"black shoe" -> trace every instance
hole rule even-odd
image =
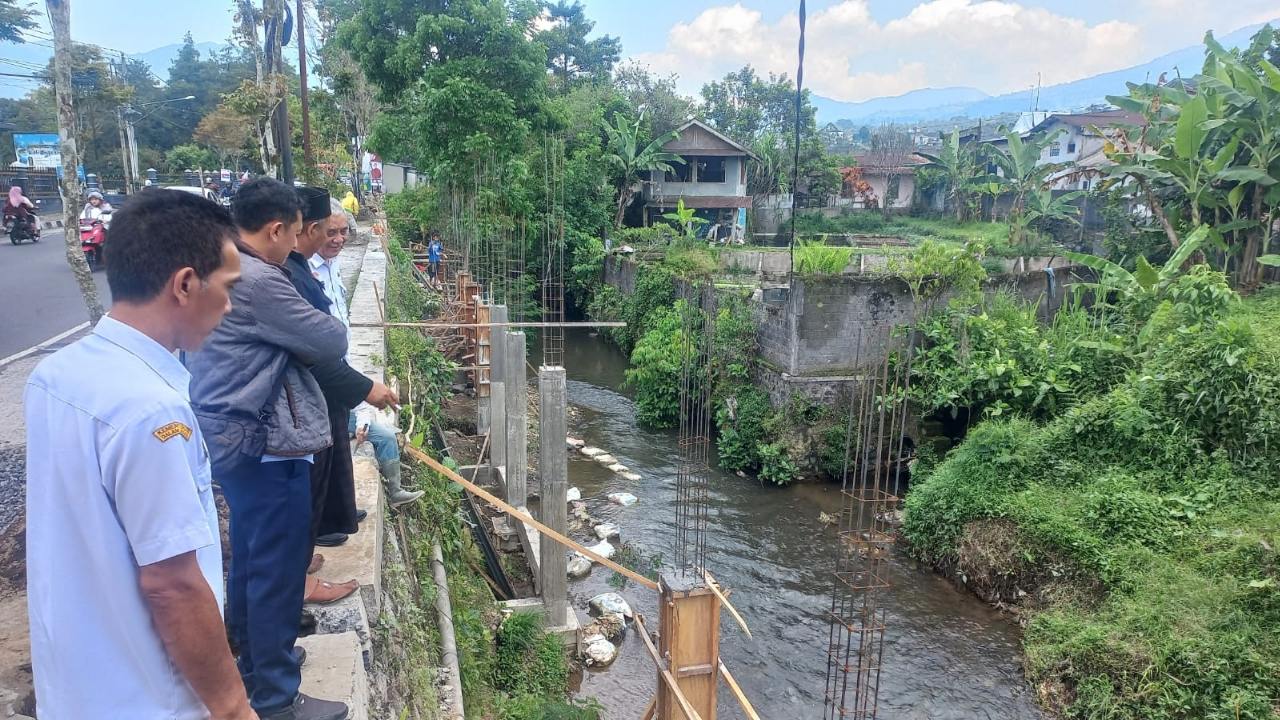
[[[349,709],[344,703],[332,701],[321,700],[299,693],[291,707],[274,714],[262,716],[262,720],[347,720],[349,716]]]
[[[318,536],[315,541],[315,546],[326,547],[335,547],[343,544],[348,540],[348,535],[343,533],[331,533]]]
[[[307,653],[304,647],[298,646],[293,647],[293,653],[294,657],[297,662],[299,667],[301,667],[305,664],[307,657]]]
[[[356,522],[359,523],[363,522],[368,516],[368,511],[364,509],[359,509],[356,515]]]

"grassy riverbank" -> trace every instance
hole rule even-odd
[[[916,552],[989,600],[1025,608],[1027,672],[1046,706],[1072,718],[1137,720],[1277,718],[1280,689],[1280,463],[1280,290],[1273,289],[1241,302],[1213,274],[1192,271],[1153,293],[1134,293],[1103,317],[1089,353],[1111,355],[1114,385],[1067,387],[1060,408],[981,421],[934,469],[924,467],[908,498],[904,531]],[[982,357],[1001,332],[969,335],[971,357]],[[1015,389],[1023,355],[1008,353],[1005,377]],[[1022,387],[1031,393],[1050,368],[1041,368]],[[966,367],[971,375],[987,367],[975,361]],[[1091,342],[1084,331],[1074,347]],[[988,373],[986,383],[1006,382]]]
[[[389,702],[393,709],[404,709],[401,718],[438,718],[437,668],[441,665],[442,651],[434,603],[439,589],[432,579],[431,546],[440,543],[445,561],[467,718],[491,720],[598,720],[595,708],[568,702],[569,659],[559,639],[544,633],[540,616],[524,613],[504,615],[482,574],[483,561],[462,514],[462,490],[434,472],[418,467],[406,478],[406,485],[427,492],[422,500],[394,512],[389,526],[395,538],[387,554],[385,584],[391,607],[377,622],[379,652],[391,682]],[[425,434],[419,431],[435,422],[453,377],[452,364],[437,351],[433,342],[417,329],[390,328],[387,335],[388,371],[401,380],[403,419],[415,417],[415,437],[408,440],[422,447]],[[439,298],[415,283],[410,256],[395,243],[391,243],[387,290],[388,320],[417,322],[439,313]],[[412,395],[406,379],[412,377]]]

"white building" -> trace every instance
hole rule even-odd
[[[1142,115],[1120,110],[1109,110],[1097,112],[1065,114],[1053,114],[1032,128],[1029,134],[1056,134],[1054,141],[1042,152],[1040,164],[1072,163],[1072,167],[1052,176],[1054,190],[1088,190],[1096,186],[1100,179],[1096,170],[1111,164],[1104,151],[1109,135],[1117,128],[1125,126],[1141,126],[1146,122]]]

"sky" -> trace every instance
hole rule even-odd
[[[806,86],[818,94],[838,100],[857,101],[929,87],[968,86],[993,94],[1026,89],[1040,76],[1046,86],[1134,65],[1198,42],[1208,28],[1223,34],[1247,25],[1280,18],[1280,1],[1268,0],[813,0],[808,3]],[[702,84],[749,63],[763,74],[773,71],[795,77],[798,0],[581,0],[598,33],[620,36],[624,57],[662,74],[676,74],[682,90],[695,94]],[[72,37],[130,53],[143,52],[178,41],[189,30],[197,42],[226,40],[232,28],[231,0],[74,0],[72,14]]]

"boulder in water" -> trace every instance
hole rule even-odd
[[[618,650],[604,635],[598,633],[584,637],[582,659],[584,664],[590,667],[604,667],[612,663],[617,658]]]
[[[637,482],[641,480],[642,476],[638,473],[633,472],[629,471],[625,471],[618,474],[625,479],[632,482]]]
[[[618,459],[609,453],[595,455],[592,459],[598,463],[607,467],[618,463]]]
[[[626,625],[619,615],[612,614],[606,614],[594,620],[581,630],[584,638],[598,633],[612,642],[618,643],[625,637]]]
[[[616,548],[606,540],[602,540],[601,542],[595,545],[586,548],[594,553],[607,559],[611,559],[616,552]]]
[[[589,458],[593,458],[606,453],[602,449],[591,446],[584,446],[578,450],[581,454]]]
[[[566,492],[566,500],[570,502],[581,501],[581,491],[576,487],[570,487]]]
[[[607,498],[615,504],[623,506],[629,506],[635,504],[638,500],[638,498],[632,494],[624,492],[610,493]]]
[[[588,559],[579,555],[576,555],[568,560],[567,573],[568,578],[573,579],[580,579],[585,577],[591,573],[592,564]]]
[[[566,437],[566,443],[568,448],[573,449],[580,449],[585,447],[585,441],[576,438],[570,437]]]
[[[621,474],[628,471],[630,469],[626,466],[619,463],[610,465],[609,464],[608,469],[616,474]]]
[[[607,522],[595,526],[594,531],[597,537],[603,540],[608,540],[620,536],[620,529],[618,525],[614,523]]]
[[[596,617],[602,617],[606,615],[612,615],[616,616],[624,621],[630,618],[634,617],[632,609],[625,599],[617,593],[610,592],[595,596],[589,600],[590,613]]]

